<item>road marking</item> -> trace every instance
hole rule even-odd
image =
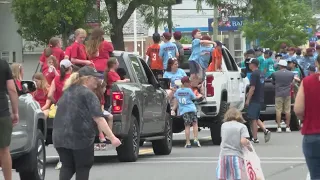
[[[218,157],[161,157],[157,158],[159,157],[155,157],[151,159],[164,160],[179,160],[183,159],[188,160],[196,159],[201,160],[217,160],[220,158]],[[303,157],[259,157],[261,161],[262,160],[298,160],[303,161],[306,159]]]
[[[143,149],[139,150],[139,155],[149,154],[153,153],[153,149],[149,148],[151,149]]]
[[[172,163],[177,164],[191,163],[204,164],[213,164],[219,162],[217,161],[138,161],[133,163],[142,164],[174,164]],[[261,161],[262,164],[305,164],[305,161]]]

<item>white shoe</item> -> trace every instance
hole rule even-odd
[[[55,168],[56,170],[60,170],[62,166],[62,163],[59,161],[56,166]]]
[[[288,133],[292,132],[291,131],[291,130],[288,126],[286,129],[287,134]]]
[[[278,134],[279,133],[283,132],[282,131],[282,130],[279,126],[277,129]]]

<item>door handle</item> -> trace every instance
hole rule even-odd
[[[237,79],[240,80],[242,78],[238,77]]]
[[[234,78],[229,78],[232,80],[234,80]]]

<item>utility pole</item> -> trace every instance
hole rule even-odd
[[[158,18],[159,11],[159,7],[155,6],[154,7],[154,25],[155,33],[158,33],[159,29],[159,16]]]
[[[214,6],[213,13],[214,11],[213,24],[213,33],[212,40],[216,41],[217,39],[218,41],[218,30],[219,32],[218,27],[218,23],[219,25],[218,18],[219,13],[218,11],[218,7],[216,6]]]

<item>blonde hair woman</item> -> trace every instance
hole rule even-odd
[[[33,80],[36,82],[37,90],[34,92],[32,94],[34,98],[40,105],[41,109],[44,113],[47,118],[48,116],[49,110],[51,103],[52,102],[48,99],[49,85],[45,77],[42,73],[36,73],[35,75],[34,73]]]
[[[18,94],[22,91],[22,87],[21,82],[23,80],[23,76],[24,72],[23,69],[22,64],[18,63],[13,63],[11,66],[12,75],[15,82],[16,88],[17,86]]]
[[[57,110],[53,124],[53,143],[59,155],[62,165],[60,172],[60,179],[71,179],[76,172],[76,177],[80,177],[83,179],[89,179],[89,173],[94,161],[94,142],[96,135],[95,127],[98,126],[115,147],[118,147],[121,143],[119,139],[113,134],[104,118],[99,99],[98,98],[93,91],[97,88],[98,83],[100,83],[101,74],[97,72],[94,68],[87,66],[81,68],[78,72],[73,73],[65,83],[64,92],[57,105]]]
[[[104,40],[103,36],[105,33],[103,29],[99,28],[95,28],[92,32],[90,37],[86,44],[86,46],[87,54],[90,61],[91,59],[93,63],[98,72],[100,72],[102,74],[107,67],[106,67],[108,60],[110,57],[110,53],[112,53],[114,49],[112,44]]]
[[[86,46],[85,48],[84,42],[87,36],[87,32],[84,29],[80,28],[75,31],[75,41],[71,46],[70,55],[69,59],[70,57],[71,62],[77,66],[82,67],[86,65],[91,65],[92,63],[92,62],[88,60],[86,50]]]

